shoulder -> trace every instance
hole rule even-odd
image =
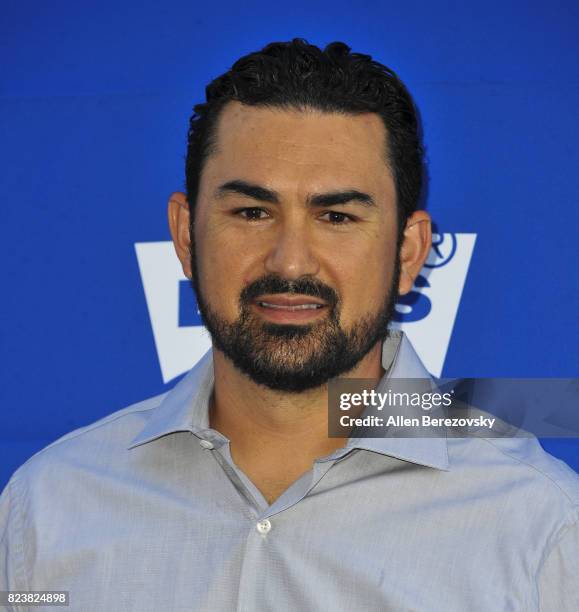
[[[114,460],[115,454],[126,449],[131,441],[144,426],[152,410],[158,407],[169,392],[165,392],[130,405],[112,413],[86,426],[74,430],[61,437],[34,454],[14,472],[9,484],[14,487],[53,475],[64,466],[90,462],[97,463],[99,458]]]
[[[533,437],[525,438],[498,439],[485,438],[485,443],[489,445],[514,465],[521,474],[527,474],[536,480],[537,484],[552,492],[553,495],[562,497],[572,507],[579,508],[579,475],[563,461],[558,459],[544,450],[537,438]]]
[[[65,529],[82,520],[88,510],[103,502],[100,496],[107,486],[107,481],[113,482],[121,477],[118,468],[126,462],[127,448],[136,434],[140,431],[155,408],[159,406],[167,392],[131,405],[63,436],[36,453],[15,471],[0,497],[0,567],[5,559],[5,571],[0,570],[0,588],[7,584],[10,588],[26,590],[29,578],[27,570],[32,564],[31,555],[42,538],[45,543],[60,525]]]
[[[525,506],[529,515],[540,515],[543,508],[562,528],[576,522],[579,515],[579,475],[565,463],[546,452],[534,436],[524,437],[500,438],[472,437],[449,439],[449,454],[452,465],[467,478],[501,488],[507,492],[511,503]]]

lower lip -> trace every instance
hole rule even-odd
[[[321,308],[309,309],[298,309],[294,310],[279,308],[270,308],[261,306],[259,303],[254,303],[253,307],[263,317],[273,322],[292,324],[310,322],[320,318],[326,314],[327,306],[322,306]]]

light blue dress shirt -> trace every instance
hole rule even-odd
[[[348,439],[342,449],[319,459],[271,505],[232,461],[228,439],[208,425],[208,403],[213,387],[213,363],[210,351],[170,392],[138,403],[67,435],[40,451],[16,471],[0,498],[0,590],[68,590],[71,611],[171,611],[234,612],[371,611],[485,612],[546,610],[554,612],[579,611],[579,477],[563,463],[545,453],[534,438],[493,439],[475,438],[392,438]],[[383,366],[392,378],[428,376],[407,338],[395,333],[383,346]]]

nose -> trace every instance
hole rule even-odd
[[[279,226],[274,242],[266,257],[265,266],[267,272],[292,280],[308,275],[317,275],[319,271],[319,263],[311,248],[311,237],[308,233],[305,221],[295,220],[287,220]]]

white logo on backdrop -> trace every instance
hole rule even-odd
[[[406,296],[402,296],[397,305],[398,314],[392,326],[405,332],[428,371],[437,378],[441,376],[452,332],[476,239],[476,233],[464,233],[454,234],[433,234],[433,245],[426,264],[417,278],[412,292]]]
[[[447,233],[433,235],[433,245],[429,257],[410,294],[401,297],[397,305],[396,319],[391,326],[405,331],[427,369],[435,376],[441,376],[443,367],[476,239],[476,234],[452,234]],[[190,369],[211,346],[209,334],[201,324],[198,312],[187,312],[182,297],[192,295],[171,241],[158,242],[136,243],[135,248],[163,380],[164,384]],[[191,309],[196,309],[192,296],[186,304]]]

